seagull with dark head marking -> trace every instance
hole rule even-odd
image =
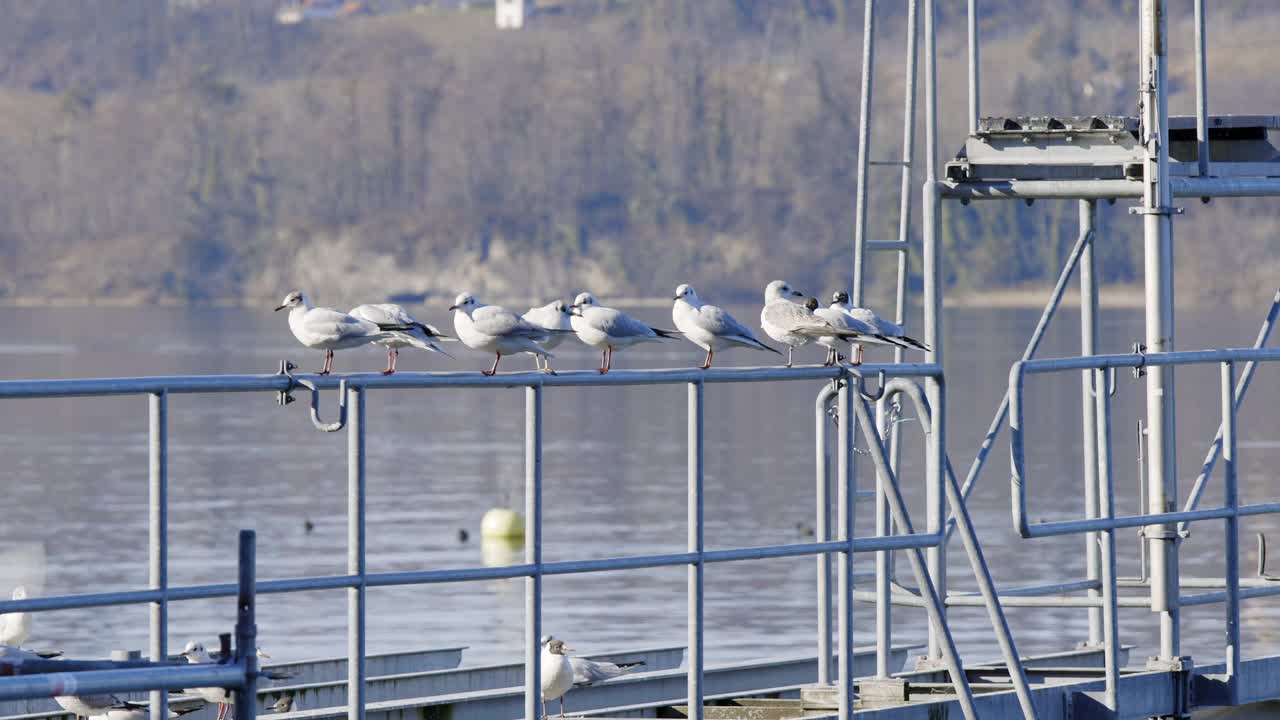
[[[535,326],[506,308],[481,304],[471,293],[463,293],[458,295],[450,309],[454,314],[455,331],[462,342],[471,349],[495,353],[495,361],[492,367],[482,374],[491,376],[495,373],[502,356],[526,352],[545,357],[551,357],[551,353],[541,346],[554,334],[561,332]]]
[[[383,373],[388,375],[395,372],[400,348],[412,347],[453,357],[438,345],[436,341],[453,339],[433,326],[420,322],[401,305],[389,303],[359,305],[350,311],[351,316],[383,326],[396,325],[407,326],[408,330],[397,332],[386,338],[374,342],[388,348],[388,364]]]
[[[290,329],[299,342],[309,348],[326,350],[325,363],[319,375],[328,375],[332,370],[334,350],[352,348],[392,338],[394,333],[412,330],[409,326],[401,324],[381,324],[358,318],[331,308],[315,308],[303,292],[295,290],[286,295],[276,311],[288,309]]]
[[[928,352],[930,349],[928,345],[906,335],[902,325],[886,320],[870,309],[851,306],[849,294],[844,291],[837,291],[833,295],[831,308],[836,308],[850,317],[864,324],[875,332],[891,341],[898,346],[910,349],[915,349]],[[861,345],[859,345],[858,352],[859,362],[861,358]]]
[[[794,298],[803,298],[804,294],[794,290],[786,281],[774,280],[767,285],[764,293],[765,303],[761,313],[761,326],[770,337],[788,346],[786,367],[791,367],[794,349],[826,336],[845,338],[858,337],[861,333],[848,329],[836,327],[826,320],[814,314],[812,310],[795,302]]]
[[[538,344],[548,351],[553,350],[573,331],[571,323],[572,314],[568,304],[562,300],[558,299],[542,306],[531,308],[522,316],[523,320],[535,326],[554,331],[545,341]],[[548,359],[540,355],[534,354],[536,369],[549,374],[555,374]]]

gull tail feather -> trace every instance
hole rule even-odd
[[[456,359],[453,355],[446,351],[433,341],[431,336],[423,337],[408,333],[404,333],[403,338],[412,346],[421,349],[442,354],[452,359]]]
[[[660,338],[668,339],[678,337],[682,335],[679,331],[675,331],[656,328],[650,328]]]
[[[426,337],[441,340],[457,340],[452,336],[448,335],[433,328],[423,323],[419,322],[414,324]]]
[[[928,352],[932,349],[922,342],[906,336],[899,336],[895,338],[903,346]]]

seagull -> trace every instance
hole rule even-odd
[[[98,695],[66,696],[54,696],[55,702],[65,710],[79,718],[87,718],[92,716],[105,715],[114,710],[135,710],[143,712],[148,707],[146,703],[124,701],[114,695],[108,694]]]
[[[574,673],[574,685],[584,685],[599,682],[617,677],[630,672],[634,672],[636,668],[645,665],[644,661],[619,664],[601,661],[595,661],[579,657],[570,657],[569,661]]]
[[[295,705],[296,700],[294,694],[286,694],[282,696],[272,705],[267,709],[277,713],[285,713],[290,712],[296,709],[301,710],[300,706]]]
[[[409,331],[411,327],[401,324],[380,324],[363,320],[329,308],[315,308],[303,292],[295,290],[287,294],[281,304],[275,310],[289,309],[289,325],[295,337],[307,348],[326,350],[325,364],[319,375],[328,375],[332,370],[333,354],[335,349],[346,349],[393,338],[395,331]]]
[[[569,658],[564,654],[572,649],[565,647],[563,641],[548,635],[542,638],[542,650],[540,662],[542,697],[544,704],[544,720],[547,716],[545,703],[550,700],[560,698],[560,717],[564,717],[564,695],[575,683],[574,671]]]
[[[502,356],[526,352],[551,358],[551,353],[542,347],[540,343],[547,342],[551,336],[561,332],[534,326],[506,308],[480,304],[470,292],[458,295],[450,309],[454,314],[455,330],[460,340],[470,348],[497,354],[492,368],[481,373],[490,376],[494,375]]]
[[[546,342],[538,343],[546,350],[552,350],[560,344],[568,333],[573,332],[570,320],[572,314],[564,301],[558,299],[541,307],[530,308],[521,318],[534,326],[560,331],[550,336]],[[535,363],[540,371],[550,374],[555,374],[550,366],[549,361],[535,354]]]
[[[571,325],[580,340],[590,346],[600,348],[602,352],[601,365],[598,370],[602,375],[611,369],[612,354],[617,349],[643,342],[660,340],[676,336],[675,332],[653,328],[620,311],[599,305],[595,297],[590,292],[583,292],[576,297],[572,308]]]
[[[145,707],[131,707],[125,708],[114,708],[105,714],[106,720],[149,720],[149,710]],[[168,718],[172,720],[201,709],[205,706],[204,702],[189,706],[176,709],[169,708]]]
[[[224,720],[230,713],[231,691],[220,687],[202,687],[189,690],[209,703],[218,703],[217,720]],[[202,643],[194,640],[187,643],[181,656],[186,658],[189,664],[213,663],[213,660]]]
[[[822,337],[829,336],[848,339],[861,336],[856,331],[835,327],[827,321],[815,315],[813,311],[790,300],[793,297],[804,297],[803,293],[793,290],[785,281],[775,280],[767,285],[764,293],[765,304],[761,312],[761,326],[771,338],[788,346],[786,367],[792,367],[792,356],[794,349]]]
[[[860,333],[856,342],[857,349],[852,365],[859,365],[862,361],[862,344],[875,344],[902,347],[900,343],[879,333],[877,329],[845,312],[835,299],[844,293],[837,292],[830,307],[813,310],[815,315],[825,320],[835,327]],[[827,356],[824,366],[832,366],[841,360],[839,353],[840,346],[854,341],[834,336],[825,336],[817,339],[818,343],[828,348]],[[812,301],[815,306],[818,301],[813,297]]]
[[[781,353],[757,339],[753,332],[719,307],[704,303],[689,284],[681,284],[675,290],[672,318],[677,329],[690,341],[706,350],[707,354],[701,369],[710,369],[715,350],[733,347],[747,347],[777,353]]]
[[[385,339],[374,341],[378,344],[388,348],[388,364],[383,374],[388,375],[395,372],[400,348],[412,346],[424,350],[440,353],[448,357],[454,357],[439,346],[435,341],[452,339],[433,326],[418,321],[401,305],[389,303],[382,304],[364,304],[352,309],[349,314],[353,317],[380,325],[407,325],[411,330],[396,333]]]
[[[884,319],[870,309],[850,306],[848,293],[844,291],[838,291],[833,294],[832,308],[838,307],[842,312],[874,329],[877,333],[891,340],[898,346],[912,348],[929,352],[930,348],[926,344],[905,335],[905,330],[901,325]],[[861,345],[857,353],[861,360]]]
[[[14,612],[0,615],[0,645],[7,645],[19,648],[30,637],[31,621],[30,613],[24,612]],[[25,586],[18,586],[12,591],[11,600],[26,600],[28,596]]]

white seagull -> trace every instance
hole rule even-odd
[[[327,308],[315,308],[303,292],[295,290],[287,294],[281,304],[275,310],[289,309],[289,325],[295,337],[307,348],[326,350],[325,364],[319,375],[326,375],[331,372],[334,350],[351,348],[392,338],[394,331],[409,331],[411,327],[400,324],[380,324],[357,318],[349,314]]]
[[[8,645],[16,648],[21,646],[30,637],[31,623],[30,613],[24,612],[14,612],[0,615],[0,645]],[[16,600],[26,600],[28,596],[25,586],[18,586],[12,592],[11,599]]]
[[[547,341],[539,343],[545,350],[551,351],[560,344],[566,336],[572,332],[571,313],[568,306],[564,301],[558,299],[543,306],[531,308],[522,316],[523,320],[537,327],[558,331],[550,336]],[[546,373],[555,374],[550,365],[549,360],[535,354],[535,362],[539,370]]]
[[[819,338],[830,336],[847,339],[857,338],[862,334],[852,330],[837,328],[827,321],[815,315],[813,311],[794,302],[789,298],[805,296],[790,287],[785,281],[775,280],[767,285],[764,293],[765,304],[761,312],[761,324],[764,330],[771,338],[788,346],[786,367],[791,367],[793,350]]]
[[[673,337],[677,333],[654,328],[618,310],[599,305],[595,297],[589,291],[577,295],[571,309],[574,315],[570,318],[572,327],[580,340],[589,346],[600,348],[602,353],[601,364],[598,370],[602,375],[611,369],[612,355],[615,350],[643,342],[656,341]]]
[[[231,698],[231,691],[220,687],[201,687],[188,690],[210,703],[218,703],[217,720],[224,720],[229,713]],[[199,642],[194,640],[187,643],[181,656],[186,658],[189,664],[211,663],[213,660],[203,645]]]
[[[586,658],[576,657],[570,657],[569,661],[574,673],[574,685],[586,685],[611,679],[634,671],[639,667],[645,665],[644,661],[619,664],[603,661],[594,661]]]
[[[554,699],[560,698],[560,717],[564,717],[564,694],[575,684],[574,671],[569,659],[565,653],[572,649],[564,647],[564,642],[549,635],[542,638],[542,651],[540,661],[540,673],[542,697],[544,704],[544,720],[547,716],[545,703]]]
[[[149,720],[150,715],[148,707],[135,707],[131,706],[126,708],[114,708],[105,714],[106,720]],[[199,710],[205,707],[204,703],[197,704],[177,709],[169,708],[168,717],[171,720]]]
[[[720,307],[704,303],[689,284],[681,284],[675,291],[672,316],[675,326],[687,339],[708,352],[701,369],[710,369],[714,351],[732,347],[746,347],[781,354],[777,350],[761,342],[750,329],[743,325]]]
[[[413,347],[453,357],[436,343],[436,340],[445,340],[452,339],[433,326],[420,322],[401,305],[389,303],[381,304],[366,304],[355,307],[348,313],[353,317],[380,325],[401,325],[409,327],[409,330],[395,333],[389,337],[374,342],[388,348],[388,364],[383,374],[391,374],[395,372],[400,347]]]
[[[829,308],[817,308],[817,298],[812,298],[806,305],[819,317],[827,321],[835,327],[860,333],[855,341],[845,338],[826,336],[818,338],[817,342],[828,348],[827,356],[823,365],[832,366],[841,360],[839,352],[841,346],[853,342],[857,349],[851,364],[858,365],[862,363],[862,344],[876,344],[897,347],[904,347],[900,343],[879,333],[875,328],[862,321],[847,314],[834,300]]]
[[[551,358],[551,353],[540,345],[559,332],[535,326],[506,308],[480,304],[470,292],[458,295],[450,309],[454,314],[455,330],[459,339],[469,348],[485,352],[493,352],[496,356],[492,368],[481,373],[490,376],[494,374],[502,356],[526,352]]]
[[[901,325],[882,318],[872,310],[866,308],[852,307],[849,303],[849,294],[844,291],[838,291],[833,294],[832,307],[838,308],[852,318],[861,322],[873,329],[878,334],[892,341],[898,346],[917,349],[926,352],[930,350],[929,346],[906,335],[905,330]],[[861,361],[861,346],[858,348],[858,360]]]
[[[60,707],[79,718],[85,718],[102,715],[106,715],[115,710],[132,710],[145,711],[147,703],[125,701],[111,694],[67,696],[57,696],[53,698]]]

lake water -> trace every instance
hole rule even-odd
[[[171,583],[234,582],[237,529],[257,529],[259,578],[345,573],[346,436],[313,431],[304,401],[281,409],[272,393],[170,398]],[[5,516],[0,525],[0,593],[22,582],[41,595],[144,588],[147,578],[147,400],[128,397],[5,402],[0,421]],[[373,392],[368,407],[368,561],[372,572],[478,566],[485,560],[478,528],[486,509],[523,503],[523,394],[521,390]],[[545,395],[545,560],[683,551],[685,541],[685,392],[683,387],[549,389]],[[273,372],[282,357],[316,370],[323,356],[296,346],[283,317],[266,309],[8,309],[1,321],[0,378]],[[706,542],[708,548],[802,541],[814,514],[812,409],[819,382],[707,387]],[[519,661],[523,615],[522,580],[369,590],[368,649],[374,652],[467,644],[466,662]],[[814,652],[814,560],[804,558],[709,565],[706,571],[707,659],[712,662]],[[683,567],[547,578],[544,628],[584,651],[685,642],[685,572]],[[1007,372],[1035,325],[1038,311],[965,309],[946,311],[950,457],[964,475],[1006,387]],[[1029,380],[1028,436],[1034,518],[1063,519],[1082,514],[1079,375]],[[997,581],[1003,587],[1084,577],[1083,537],[1022,541],[1011,531],[1006,437],[1004,433],[969,505]],[[345,593],[332,591],[260,598],[260,642],[275,658],[292,659],[345,654]],[[143,606],[40,614],[30,646],[99,657],[114,648],[146,648],[146,610]],[[1261,369],[1240,423],[1242,501],[1276,500],[1273,472],[1280,454],[1276,372]],[[1204,366],[1178,371],[1180,489],[1184,498],[1219,420],[1218,369]],[[1121,513],[1137,511],[1135,424],[1144,409],[1142,383],[1122,373],[1115,401],[1115,468]],[[1009,610],[1016,640],[1024,653],[1068,649],[1086,636],[1085,610]],[[1206,315],[1179,314],[1178,348],[1248,346],[1266,308]],[[232,600],[173,603],[170,647],[232,629]],[[1222,606],[1184,611],[1184,647],[1200,664],[1222,656]],[[1222,577],[1222,523],[1200,523],[1184,546],[1184,574]],[[617,353],[615,367],[689,366],[701,362],[701,351],[681,340]],[[1244,603],[1246,656],[1276,651],[1276,602],[1257,600]],[[969,661],[997,655],[983,609],[952,610],[954,632]],[[1143,334],[1140,310],[1106,310],[1102,316],[1102,352],[1122,352]],[[916,524],[923,526],[923,463],[918,433],[909,422],[902,478]],[[456,346],[459,361],[405,351],[401,370],[480,369],[492,360]],[[1063,309],[1039,355],[1072,355],[1079,338],[1078,312]],[[1156,617],[1144,610],[1122,610],[1122,639],[1139,645],[1136,661],[1150,653]],[[380,369],[384,356],[377,348],[338,353],[338,372]],[[1276,531],[1276,519],[1242,521],[1244,575],[1254,572],[1253,532]],[[923,611],[898,609],[895,640],[924,639]],[[593,367],[599,356],[566,343],[557,354],[560,369]],[[1137,531],[1123,531],[1118,542],[1123,575],[1137,574]],[[952,589],[973,588],[969,566],[958,541],[951,556]],[[743,350],[716,357],[725,364],[758,364],[774,358]],[[858,605],[860,642],[873,638],[872,606]],[[670,327],[666,310],[637,310],[637,315]],[[451,328],[441,307],[419,316]],[[859,483],[871,488],[875,477],[863,457]],[[504,359],[503,370],[531,367],[523,357]],[[859,512],[860,528],[871,528],[868,501]],[[820,359],[820,348],[800,351],[804,363]],[[1215,481],[1205,501],[1218,502],[1222,485]],[[737,316],[754,324],[755,309],[739,308]],[[864,555],[858,569],[871,570],[874,556]]]

